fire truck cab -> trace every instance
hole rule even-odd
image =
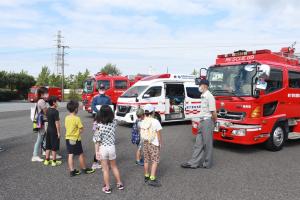
[[[261,143],[265,143],[267,149],[274,151],[281,150],[284,144],[287,139],[300,139],[300,71],[299,58],[294,55],[295,48],[282,48],[280,52],[273,52],[269,50],[245,51],[238,51],[231,54],[217,55],[216,64],[208,68],[207,77],[210,83],[210,90],[216,99],[218,118],[214,133],[214,140],[247,145],[251,145]]]
[[[143,108],[147,104],[153,104],[155,108],[155,115],[158,120],[162,122],[169,122],[190,120],[200,114],[200,93],[196,84],[195,86],[195,76],[189,75],[159,74],[161,75],[154,75],[146,77],[136,83],[129,89],[118,99],[116,111],[116,120],[128,123],[134,123],[136,120],[136,112],[139,107]]]
[[[56,96],[59,102],[60,101],[62,100],[62,92],[61,88],[57,87],[45,86],[48,90],[48,94],[49,98],[51,96]],[[35,86],[31,87],[29,92],[28,93],[28,101],[31,102],[37,102],[38,98],[38,96],[37,92],[40,87],[41,86]]]

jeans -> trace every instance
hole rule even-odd
[[[37,138],[34,146],[33,156],[38,156],[39,152],[39,149],[41,149],[41,145],[43,137],[45,133],[45,129],[40,129],[37,134]]]

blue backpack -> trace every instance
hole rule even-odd
[[[131,132],[131,140],[132,144],[134,144],[139,145],[140,141],[140,134],[138,128],[138,121],[136,121],[133,125]]]

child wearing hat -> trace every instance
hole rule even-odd
[[[160,159],[160,151],[162,142],[161,133],[162,127],[159,121],[153,117],[155,110],[153,106],[154,105],[148,104],[144,107],[145,116],[142,122],[141,123],[140,129],[141,139],[143,140],[144,150],[143,148],[144,158],[144,175],[145,183],[149,183],[147,184],[151,186],[157,187],[161,186],[157,179],[156,174],[158,166]],[[150,169],[150,165],[151,163],[151,167]]]

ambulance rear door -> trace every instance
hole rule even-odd
[[[193,83],[189,82],[185,82],[187,83],[184,83],[185,89],[185,95],[184,109],[185,117],[186,119],[190,119],[195,118],[200,116],[201,92],[200,94],[199,87]]]

